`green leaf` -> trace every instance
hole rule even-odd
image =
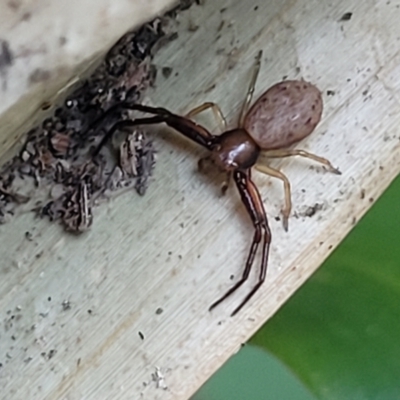
[[[400,181],[399,177],[370,211],[326,262],[314,275],[264,327],[252,338],[251,342],[265,348],[285,363],[319,399],[362,400],[389,400],[400,399]]]
[[[317,400],[304,387],[300,381],[278,360],[273,356],[260,349],[255,346],[245,346],[222,367],[200,390],[191,400],[282,400]]]

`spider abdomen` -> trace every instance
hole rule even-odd
[[[287,147],[292,144],[299,141],[310,134],[315,128],[321,118],[323,107],[321,92],[315,86],[308,82],[300,80],[288,80],[276,84],[271,87],[258,98],[247,114],[244,121],[244,127],[263,150]]]

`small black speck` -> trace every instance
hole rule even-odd
[[[344,13],[340,19],[340,21],[349,21],[352,17],[353,13],[351,12],[346,12],[345,15]]]
[[[90,314],[92,314],[92,310],[90,309],[87,310],[88,314],[92,315]]]
[[[259,7],[258,6],[258,5],[254,7],[254,11],[257,11]]]
[[[70,301],[68,300],[64,300],[62,303],[62,307],[63,311],[66,311],[70,309],[71,307]]]
[[[50,359],[55,355],[57,351],[55,349],[51,349],[48,354],[48,359]]]
[[[33,240],[33,236],[31,232],[27,231],[25,233],[25,237],[28,241],[32,241]]]
[[[44,102],[43,104],[42,102],[41,109],[42,110],[44,110],[42,111],[49,109],[51,107],[51,103],[49,102]]]
[[[278,216],[276,216],[275,219],[276,221],[280,221],[280,217]]]
[[[328,96],[332,96],[335,95],[335,91],[331,90],[327,90],[327,92],[326,92]]]
[[[0,70],[1,70],[11,65],[13,61],[13,56],[9,46],[8,42],[3,40],[2,42],[1,40],[0,51]]]
[[[2,365],[4,364],[0,363],[0,368],[4,366]]]
[[[144,341],[144,336],[142,332],[140,331],[139,330],[138,334],[142,341],[143,339]]]
[[[164,310],[163,309],[159,307],[159,309],[158,307],[155,313],[157,314],[155,315],[159,315],[162,314]]]
[[[164,78],[168,79],[170,76],[173,70],[171,67],[163,67],[161,71],[163,76],[164,76]]]
[[[204,93],[208,93],[212,91],[216,86],[216,84],[212,84],[212,85],[208,87],[208,88],[204,90]]]
[[[47,299],[49,302],[53,299],[49,296]]]
[[[313,217],[316,213],[316,212],[321,210],[322,208],[322,204],[316,203],[315,205],[308,207],[306,211],[304,212],[304,216],[309,217]]]
[[[233,275],[232,275],[230,276],[230,280],[232,280],[236,277]]]

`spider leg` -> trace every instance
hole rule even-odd
[[[226,173],[226,177],[222,184],[221,189],[221,194],[224,195],[225,195],[227,190],[228,190],[232,176],[232,172],[230,171]]]
[[[254,167],[259,171],[270,176],[280,179],[284,185],[284,190],[285,206],[282,210],[283,220],[283,224],[285,231],[288,231],[288,221],[290,214],[292,206],[291,199],[291,190],[290,183],[288,179],[282,172],[267,165],[258,164]]]
[[[223,132],[227,129],[227,125],[226,120],[218,104],[211,102],[206,102],[189,111],[185,116],[187,118],[191,118],[196,115],[206,110],[211,108],[213,112],[215,118],[218,122],[221,132]]]
[[[158,123],[163,122],[163,119],[159,117],[150,117],[152,118],[147,118],[132,120],[123,120],[118,122],[113,125],[110,129],[104,136],[100,142],[95,148],[92,152],[92,158],[95,158],[106,144],[118,130],[129,127],[133,127],[139,125],[138,121],[141,121],[142,124],[151,123]]]
[[[234,171],[234,179],[239,191],[242,200],[250,216],[254,226],[255,231],[243,274],[241,279],[233,286],[220,298],[210,306],[209,310],[213,309],[239,288],[248,278],[260,243],[262,243],[262,258],[258,282],[252,289],[236,309],[232,312],[231,316],[235,315],[250,299],[256,292],[265,280],[266,275],[268,258],[271,235],[265,211],[261,197],[256,186],[251,180],[249,172]]]
[[[281,158],[293,156],[298,156],[314,160],[315,161],[326,166],[330,172],[340,175],[341,173],[337,168],[333,167],[330,161],[325,158],[316,155],[307,151],[299,149],[276,149],[274,150],[270,150],[264,151],[265,156],[269,158]]]
[[[110,111],[114,112],[118,109],[122,109],[135,110],[155,115],[152,117],[144,118],[140,118],[132,120],[123,120],[114,124],[91,155],[96,156],[101,149],[117,130],[127,127],[131,127],[141,125],[164,123],[173,128],[188,138],[209,150],[211,150],[215,140],[215,137],[205,128],[187,118],[176,115],[163,108],[157,108],[136,104],[122,103],[117,106],[112,107]],[[92,130],[100,121],[96,121],[94,125],[89,129]],[[108,115],[108,110],[103,116]]]
[[[261,64],[262,51],[261,49],[255,58],[255,63],[253,69],[252,75],[248,90],[246,96],[246,97],[242,106],[242,109],[240,114],[238,126],[243,128],[245,118],[251,102],[254,93],[255,87]]]

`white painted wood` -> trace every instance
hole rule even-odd
[[[225,197],[220,197],[218,179],[197,172],[196,162],[204,152],[166,128],[153,129],[159,154],[154,179],[145,198],[129,192],[96,209],[95,221],[91,231],[78,237],[68,235],[49,223],[24,215],[1,227],[0,307],[2,324],[0,328],[0,385],[3,399],[186,399],[256,331],[315,270],[398,173],[400,166],[400,102],[399,2],[367,1],[270,1],[266,2],[231,0],[197,5],[179,18],[179,38],[160,52],[155,61],[159,67],[173,67],[172,77],[165,79],[160,75],[154,92],[148,95],[148,102],[180,112],[207,100],[219,103],[230,121],[234,121],[246,89],[254,55],[260,49],[264,50],[263,62],[256,90],[258,94],[285,76],[310,80],[324,92],[325,108],[322,122],[301,147],[329,158],[344,174],[338,177],[304,160],[286,160],[273,164],[282,168],[292,181],[294,206],[289,232],[285,233],[276,218],[283,203],[282,184],[255,172],[254,177],[265,201],[273,236],[267,282],[247,307],[233,319],[228,316],[256,279],[210,313],[207,307],[226,290],[241,273],[252,235],[252,227],[234,189],[230,189]],[[313,217],[305,217],[306,210],[316,204],[323,206]],[[339,21],[345,12],[353,12],[351,21]],[[32,232],[33,241],[26,241],[24,231]],[[211,117],[200,120],[212,128]],[[63,310],[64,301],[70,301],[70,309]]]

